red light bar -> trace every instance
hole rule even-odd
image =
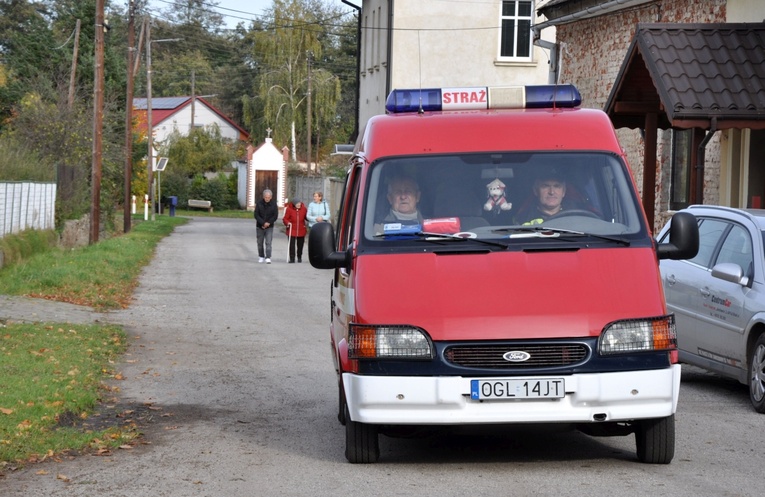
[[[404,113],[434,111],[527,108],[549,108],[564,107],[569,108],[578,107],[581,103],[581,96],[574,85],[543,85],[496,87],[466,87],[393,90],[386,99],[386,110],[390,113]]]

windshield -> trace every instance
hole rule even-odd
[[[601,240],[625,240],[646,236],[638,201],[633,192],[626,167],[617,156],[606,153],[580,152],[574,153],[525,152],[521,153],[494,153],[390,158],[374,163],[369,179],[363,230],[365,240],[374,243],[400,243],[412,240],[490,240],[508,244],[516,240],[561,238],[570,241],[578,236]]]

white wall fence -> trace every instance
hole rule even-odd
[[[29,229],[55,229],[55,215],[56,183],[18,182],[0,182],[0,237],[7,234],[17,233]]]

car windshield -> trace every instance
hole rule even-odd
[[[537,240],[590,243],[594,240],[629,245],[629,240],[646,234],[638,200],[634,194],[625,164],[614,154],[586,152],[569,153],[541,152],[515,152],[387,158],[374,164],[369,179],[363,229],[365,241],[372,243],[412,243],[429,241],[441,244],[455,241],[494,242],[485,246],[509,246],[515,241],[527,243]]]

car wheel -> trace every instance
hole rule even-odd
[[[355,464],[366,464],[376,462],[379,458],[379,441],[378,426],[352,421],[346,404],[345,412],[346,424],[346,457],[349,462]]]
[[[637,421],[637,428],[635,432],[637,455],[640,462],[652,464],[667,464],[671,462],[674,456],[675,442],[675,421],[674,414],[668,417],[656,419],[649,419]]]
[[[765,413],[765,334],[761,334],[757,340],[749,358],[749,380],[750,400],[755,410],[760,413]]]

